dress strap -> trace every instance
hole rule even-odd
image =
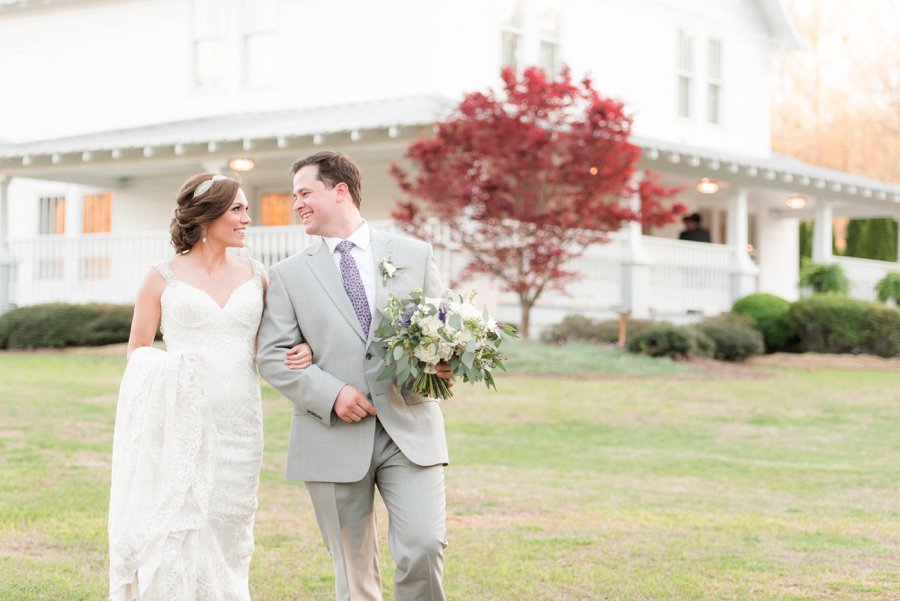
[[[251,257],[250,260],[254,276],[257,282],[261,282],[261,277],[266,271],[265,266],[259,261]]]
[[[151,266],[156,269],[164,279],[168,287],[176,284],[177,280],[174,275],[169,265],[168,261],[158,261]]]

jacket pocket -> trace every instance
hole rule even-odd
[[[416,405],[431,402],[436,403],[440,401],[437,399],[423,396],[404,388],[401,392],[403,398],[407,405]]]

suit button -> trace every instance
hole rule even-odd
[[[372,358],[372,354],[370,353],[366,353],[366,357],[365,355],[366,360],[371,360]]]
[[[366,395],[368,400],[370,401],[372,400],[372,396],[371,393],[367,393],[367,395]]]

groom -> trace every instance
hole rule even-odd
[[[381,600],[381,592],[373,499],[377,485],[389,513],[389,549],[397,565],[395,596],[398,601],[445,600],[442,584],[445,525],[444,467],[448,460],[443,418],[438,401],[398,389],[393,380],[377,381],[384,347],[372,339],[390,294],[403,298],[414,288],[422,288],[427,296],[438,297],[443,291],[429,244],[373,229],[360,215],[361,179],[357,166],[345,155],[324,151],[296,161],[292,166],[294,207],[308,234],[322,236],[309,247],[271,268],[265,308],[259,331],[258,365],[261,375],[295,404],[285,477],[306,482],[325,544],[333,558],[338,601]],[[284,362],[285,352],[300,341],[308,343],[314,351],[314,363],[304,370],[291,370]],[[379,266],[385,262],[397,268],[391,275]],[[451,373],[446,367],[438,374],[449,380]]]

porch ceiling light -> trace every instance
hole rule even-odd
[[[806,197],[802,195],[797,193],[793,193],[786,198],[785,202],[788,207],[792,209],[802,209],[806,207],[807,201]]]
[[[235,158],[229,161],[229,167],[232,171],[237,172],[247,172],[251,171],[255,167],[255,163],[252,159],[248,158]]]
[[[697,183],[696,187],[697,191],[704,194],[713,194],[718,191],[720,186],[719,183],[708,178],[703,178]]]

